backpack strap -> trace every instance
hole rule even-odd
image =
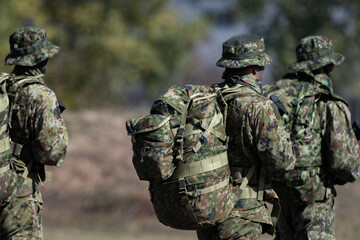
[[[214,170],[224,166],[228,164],[227,153],[228,152],[223,152],[223,153],[195,162],[189,163],[185,163],[179,162],[178,166],[173,174],[170,179],[178,179],[183,178],[202,173]]]
[[[4,165],[6,166],[0,167],[0,175],[6,172],[11,169],[9,164]]]

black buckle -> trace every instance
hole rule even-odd
[[[185,130],[184,128],[179,128],[178,132],[176,136],[176,141],[178,142],[182,142],[184,138]]]
[[[187,192],[186,184],[185,179],[180,179],[178,180],[179,186],[179,193],[182,194],[186,194]]]

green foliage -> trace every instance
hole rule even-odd
[[[206,23],[198,19],[188,22],[181,21],[177,13],[169,9],[166,0],[156,0],[152,1],[140,0],[64,0],[60,1],[46,0],[22,0],[12,1],[0,0],[1,5],[0,46],[0,54],[4,59],[9,50],[7,37],[21,25],[35,25],[45,29],[51,41],[61,47],[59,54],[49,61],[46,79],[50,86],[55,89],[60,100],[70,107],[106,106],[119,105],[127,98],[131,88],[142,88],[146,90],[144,96],[152,99],[169,87],[173,75],[180,71],[184,71],[190,62],[188,61],[193,46],[206,31]]]
[[[251,32],[265,36],[266,47],[275,60],[272,65],[275,70],[274,78],[279,79],[287,70],[287,66],[296,61],[295,48],[298,41],[305,36],[318,34],[326,36],[332,40],[336,52],[343,54],[346,59],[343,64],[335,68],[334,74],[334,87],[338,89],[349,91],[360,91],[358,82],[360,75],[358,68],[358,63],[360,59],[359,44],[360,33],[359,29],[360,17],[359,12],[360,8],[358,0],[349,0],[345,1],[337,0],[276,0],[272,1],[260,0],[253,1],[246,0],[239,1],[237,11],[239,18],[246,22]]]

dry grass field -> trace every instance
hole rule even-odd
[[[139,181],[131,162],[131,148],[130,137],[126,135],[125,123],[127,119],[148,113],[140,110],[136,112],[120,111],[93,111],[75,112],[65,111],[64,116],[70,136],[69,145],[66,161],[62,168],[49,168],[53,173],[53,181],[45,184],[43,192],[45,204],[43,214],[45,240],[71,239],[78,240],[91,240],[96,239],[109,240],[118,239],[131,240],[135,239],[146,240],[196,240],[195,231],[179,231],[161,225],[157,220],[152,208],[147,191],[147,183]],[[336,200],[336,236],[338,240],[358,239],[360,232],[360,189],[359,182],[338,188],[338,196]],[[270,235],[263,235],[265,240],[271,239]]]

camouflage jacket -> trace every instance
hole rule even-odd
[[[262,165],[269,175],[276,171],[282,171],[294,169],[295,160],[292,151],[291,143],[280,121],[280,116],[277,108],[272,101],[267,99],[262,95],[261,82],[253,77],[243,75],[238,83],[245,83],[246,86],[242,87],[236,97],[228,102],[227,123],[226,130],[229,137],[230,138],[228,152],[230,167],[245,167],[249,168],[256,162],[258,162],[258,170],[255,172],[259,173],[259,169]],[[263,202],[256,199],[242,199],[240,195],[235,208],[239,210],[240,216],[254,221],[267,223],[271,224],[269,213]],[[257,182],[259,174],[255,174],[249,184],[250,186]],[[270,181],[265,183],[269,185]],[[250,209],[254,209],[251,211],[246,211]]]
[[[313,76],[300,72],[285,75],[284,79],[279,80],[274,86],[267,86],[265,91],[270,95],[274,94],[282,101],[287,109],[288,114],[284,115],[283,119],[287,130],[290,133],[296,159],[296,172],[292,172],[289,177],[290,184],[299,191],[302,199],[309,202],[319,200],[323,200],[325,196],[330,194],[329,189],[333,188],[333,184],[341,184],[354,181],[358,178],[359,174],[360,151],[359,146],[354,133],[351,127],[351,116],[346,101],[334,94],[332,87],[331,79],[325,74],[320,74]]]
[[[10,99],[12,110],[10,136],[12,141],[24,145],[21,155],[21,160],[28,166],[29,176],[32,180],[20,187],[17,192],[17,196],[25,196],[30,194],[37,190],[39,182],[45,180],[45,174],[44,165],[54,165],[58,167],[62,166],[65,157],[68,141],[68,133],[64,121],[61,116],[61,114],[56,96],[54,92],[46,86],[42,77],[36,79],[40,83],[30,83],[19,87],[15,87],[16,83],[29,76],[38,76],[41,71],[31,71],[22,76],[18,76],[14,84],[8,84],[8,90],[9,96],[14,96],[12,100]]]

